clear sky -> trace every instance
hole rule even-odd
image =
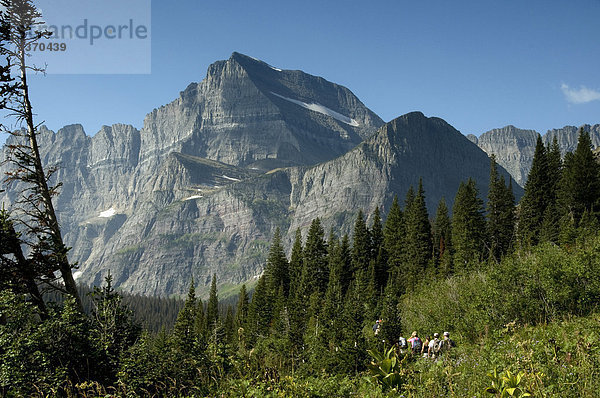
[[[151,74],[57,75],[36,76],[30,81],[34,109],[53,131],[67,124],[81,123],[89,135],[95,134],[103,124],[128,123],[141,129],[146,113],[175,99],[188,84],[202,80],[209,65],[216,60],[227,59],[234,50],[261,59],[279,68],[299,69],[348,87],[371,109],[386,121],[415,110],[444,119],[465,134],[477,134],[510,124],[544,133],[547,129],[586,123],[600,123],[600,0],[490,1],[310,1],[243,1],[153,0],[151,10]]]

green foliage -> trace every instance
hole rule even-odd
[[[497,168],[494,155],[492,155],[490,165],[490,177],[487,208],[486,232],[489,252],[491,257],[498,260],[507,253],[512,246],[515,226],[515,201],[511,186],[507,187],[505,183],[504,176],[498,176]]]
[[[371,255],[371,237],[365,222],[362,210],[359,210],[354,227],[352,251],[352,272],[355,273],[359,271],[368,272]]]
[[[209,331],[216,327],[216,326],[219,321],[219,316],[217,291],[216,282],[216,274],[213,274],[211,284],[209,295],[209,299],[207,304],[206,315],[206,324]]]
[[[589,134],[580,128],[578,144],[576,150],[573,155],[565,158],[564,168],[559,191],[559,202],[561,207],[561,211],[572,216],[577,224],[586,210],[596,217],[598,212],[600,195],[600,166],[597,162],[592,151],[592,144]]]
[[[465,183],[461,183],[459,187],[455,198],[453,207],[452,230],[452,241],[454,252],[454,267],[457,272],[463,270],[472,268],[482,257],[484,246],[486,240],[485,231],[485,224],[483,202],[479,197],[475,181],[470,179]]]
[[[393,347],[383,353],[370,350],[368,352],[373,360],[369,363],[368,368],[371,373],[373,380],[377,383],[381,385],[384,391],[400,392],[401,388],[405,381],[407,371],[405,367],[408,356],[406,356],[401,360],[399,359],[394,347]]]
[[[324,232],[320,220],[317,218],[312,221],[308,234],[303,253],[303,264],[300,288],[298,292],[305,300],[309,298],[312,293],[316,291],[324,293],[327,287],[329,272],[327,258],[327,246],[324,240]]]
[[[2,395],[15,396],[28,396],[36,392],[54,395],[64,393],[69,385],[82,381],[84,377],[96,377],[97,367],[99,353],[90,337],[90,324],[87,318],[79,312],[73,298],[67,298],[63,308],[51,308],[47,319],[40,321],[33,306],[26,301],[24,296],[5,290],[0,292],[0,366],[0,391]]]
[[[525,372],[522,371],[517,374],[513,374],[508,370],[504,371],[500,375],[495,368],[492,372],[488,373],[488,376],[491,380],[491,387],[486,388],[485,392],[496,395],[501,398],[514,397],[526,397],[533,396],[524,388],[524,380]]]
[[[439,273],[444,276],[449,276],[452,272],[453,267],[452,260],[453,253],[452,242],[451,220],[448,214],[448,209],[444,197],[439,202],[432,230],[433,242],[433,254]]]
[[[428,213],[426,207],[424,190],[420,179],[417,193],[413,199],[411,189],[407,195],[404,219],[406,231],[405,241],[405,256],[401,272],[401,278],[408,292],[416,286],[424,272],[432,256],[432,245],[431,230]]]
[[[547,152],[542,142],[541,136],[538,135],[532,166],[525,187],[525,192],[520,204],[518,227],[518,235],[520,243],[523,246],[538,244],[544,216],[546,209],[553,199],[552,195],[547,195],[552,189],[552,183],[549,176]]]
[[[265,273],[267,280],[267,284],[272,291],[276,291],[282,285],[286,298],[289,293],[290,276],[289,275],[288,263],[281,240],[280,231],[278,227],[275,232],[267,260],[265,269]]]
[[[134,323],[132,311],[123,305],[121,296],[115,292],[112,286],[112,277],[109,273],[105,280],[105,285],[101,288],[96,287],[92,293],[93,305],[91,316],[91,337],[101,354],[96,370],[99,374],[99,379],[106,384],[114,383],[116,377],[116,373],[119,367],[121,356],[138,338],[141,330],[139,325]]]

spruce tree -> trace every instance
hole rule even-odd
[[[246,284],[242,284],[238,298],[236,313],[236,323],[238,327],[245,327],[247,319],[249,306],[249,297],[246,288]]]
[[[382,222],[379,207],[376,208],[373,214],[373,221],[370,232],[372,247],[372,257],[375,257],[379,251],[380,248],[383,244],[384,237],[383,234]]]
[[[289,297],[295,297],[299,288],[301,281],[303,265],[303,252],[302,235],[299,227],[296,231],[289,264],[289,276],[290,280]]]
[[[252,300],[250,304],[248,318],[248,326],[249,332],[248,336],[250,344],[253,344],[258,338],[266,338],[268,335],[272,317],[272,298],[269,292],[265,276],[263,274],[259,279],[252,296]]]
[[[461,182],[454,201],[452,221],[452,243],[454,250],[454,267],[456,271],[467,269],[472,262],[476,262],[481,259],[485,242],[485,223],[483,202],[478,195],[478,190],[474,180],[470,179],[466,183]]]
[[[402,279],[405,281],[405,285],[408,290],[412,290],[416,285],[426,270],[427,265],[432,256],[432,248],[431,227],[425,202],[425,196],[422,183],[420,179],[417,193],[410,202],[410,189],[407,198],[407,207],[404,216],[406,228],[406,258],[404,263]]]
[[[359,211],[354,227],[352,253],[352,272],[355,273],[360,270],[364,271],[368,271],[371,258],[371,238],[365,222],[362,210]]]
[[[397,196],[395,196],[389,211],[384,227],[384,240],[383,244],[387,257],[389,273],[391,273],[399,269],[404,257],[404,249],[405,227],[403,217],[403,213],[399,205]]]
[[[562,173],[562,162],[560,150],[556,135],[551,145],[547,146],[547,152],[548,174],[549,185],[547,193],[548,201],[543,217],[539,240],[541,242],[548,242],[559,243],[559,234],[561,213],[558,201],[559,190]]]
[[[318,217],[312,221],[308,234],[305,247],[303,253],[303,266],[301,282],[301,288],[299,292],[307,299],[315,291],[322,293],[326,291],[329,274],[327,259],[327,246],[324,240],[324,232]]]
[[[219,320],[218,301],[216,282],[216,274],[213,274],[209,296],[209,300],[207,305],[206,320],[207,327],[210,332],[216,327]]]
[[[195,290],[194,281],[192,280],[184,306],[180,311],[173,327],[172,336],[176,350],[183,353],[193,352],[197,335],[196,332],[196,323],[197,311]]]
[[[576,227],[586,209],[590,214],[590,216],[596,217],[600,208],[600,166],[596,161],[592,151],[592,144],[589,134],[580,128],[578,145],[572,156],[566,157],[561,182],[559,195],[562,214],[570,215],[574,219]]]
[[[267,283],[272,292],[276,293],[280,286],[283,286],[285,296],[288,297],[290,280],[289,275],[288,263],[281,240],[280,229],[277,226],[267,259],[267,264],[265,270],[265,274],[267,279]]]
[[[547,208],[549,201],[547,194],[550,188],[550,184],[548,170],[548,161],[546,151],[542,141],[541,136],[538,136],[536,147],[532,164],[525,187],[525,192],[523,197],[520,202],[517,231],[519,240],[522,245],[532,245],[538,243],[545,210]]]
[[[448,213],[448,209],[444,198],[442,198],[437,207],[435,219],[432,230],[433,240],[433,254],[440,274],[446,277],[452,273],[452,245],[451,222]]]
[[[376,208],[373,215],[373,222],[370,233],[372,244],[372,259],[375,263],[375,289],[378,295],[382,292],[387,282],[388,274],[388,262],[387,253],[384,246],[384,235],[379,207]]]
[[[229,347],[234,347],[237,340],[237,329],[235,326],[235,318],[232,306],[228,305],[225,319],[224,324],[225,340]]]
[[[342,293],[345,294],[350,284],[352,279],[351,258],[351,252],[350,241],[347,234],[343,236],[343,237],[341,242],[339,246],[339,250],[335,252],[335,261],[339,263],[339,267],[340,281],[342,289]]]
[[[397,278],[390,278],[384,291],[383,298],[383,303],[381,315],[381,319],[383,320],[383,326],[381,330],[382,337],[386,342],[388,346],[393,345],[397,340],[401,334],[402,330],[401,319],[401,314],[398,306],[401,295],[397,282]]]
[[[506,186],[504,176],[499,176],[494,154],[490,160],[490,175],[487,208],[487,219],[486,228],[488,248],[491,257],[499,261],[501,257],[507,253],[512,243],[515,219],[515,210],[514,197],[510,188]]]

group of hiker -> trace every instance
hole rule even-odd
[[[398,346],[400,353],[405,353],[408,349],[414,355],[429,358],[436,358],[453,348],[456,347],[456,343],[450,338],[450,333],[446,331],[443,333],[443,337],[441,340],[439,333],[434,333],[433,336],[426,336],[424,341],[419,338],[418,334],[415,330],[407,341],[403,336],[399,337]]]
[[[400,355],[409,352],[416,356],[421,356],[427,358],[436,358],[453,348],[456,347],[456,343],[450,338],[450,333],[446,331],[442,333],[444,338],[440,339],[439,333],[434,333],[433,336],[426,336],[424,341],[419,337],[417,331],[413,331],[410,338],[408,340],[401,336],[398,339],[397,345]],[[377,337],[381,329],[381,320],[377,320],[372,329]]]

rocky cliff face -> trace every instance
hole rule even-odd
[[[346,88],[300,71],[279,70],[265,63],[235,52],[228,60],[216,62],[209,67],[206,78],[202,82],[190,84],[175,101],[152,112],[146,117],[141,134],[140,163],[155,164],[173,151],[214,160],[233,165],[269,170],[276,166],[307,165],[329,160],[346,152],[371,134],[383,124],[382,120],[367,108]]]
[[[489,155],[495,154],[499,164],[503,166],[520,186],[524,187],[533,159],[538,133],[536,131],[519,129],[513,126],[508,126],[498,129],[494,129],[483,134],[479,138],[469,134],[468,139],[475,143]],[[566,126],[560,129],[549,130],[542,138],[543,142],[548,146],[556,138],[563,155],[576,149],[578,138],[578,128],[574,126]],[[590,135],[595,148],[600,147],[600,125],[591,126],[586,124],[582,126]]]
[[[442,195],[451,203],[460,181],[472,176],[479,182],[482,197],[487,190],[489,160],[485,153],[442,120],[411,112],[379,128],[383,122],[363,105],[348,89],[298,71],[281,71],[255,59],[234,53],[230,59],[212,64],[203,82],[190,85],[177,100],[149,114],[141,131],[126,125],[105,126],[93,137],[86,136],[81,125],[67,126],[55,133],[41,128],[40,141],[44,163],[62,165],[57,177],[64,185],[56,203],[67,245],[72,246],[71,259],[81,265],[74,275],[83,283],[100,284],[110,269],[115,285],[129,292],[159,295],[184,294],[192,275],[200,286],[208,286],[212,273],[217,273],[222,292],[261,273],[272,234],[277,226],[288,233],[288,242],[296,228],[306,228],[314,217],[321,217],[326,224],[348,232],[358,209],[371,213],[377,205],[387,209],[394,195],[403,197],[410,185],[416,185],[422,176],[429,206],[432,212]],[[0,201],[13,203],[18,187],[13,187]]]

